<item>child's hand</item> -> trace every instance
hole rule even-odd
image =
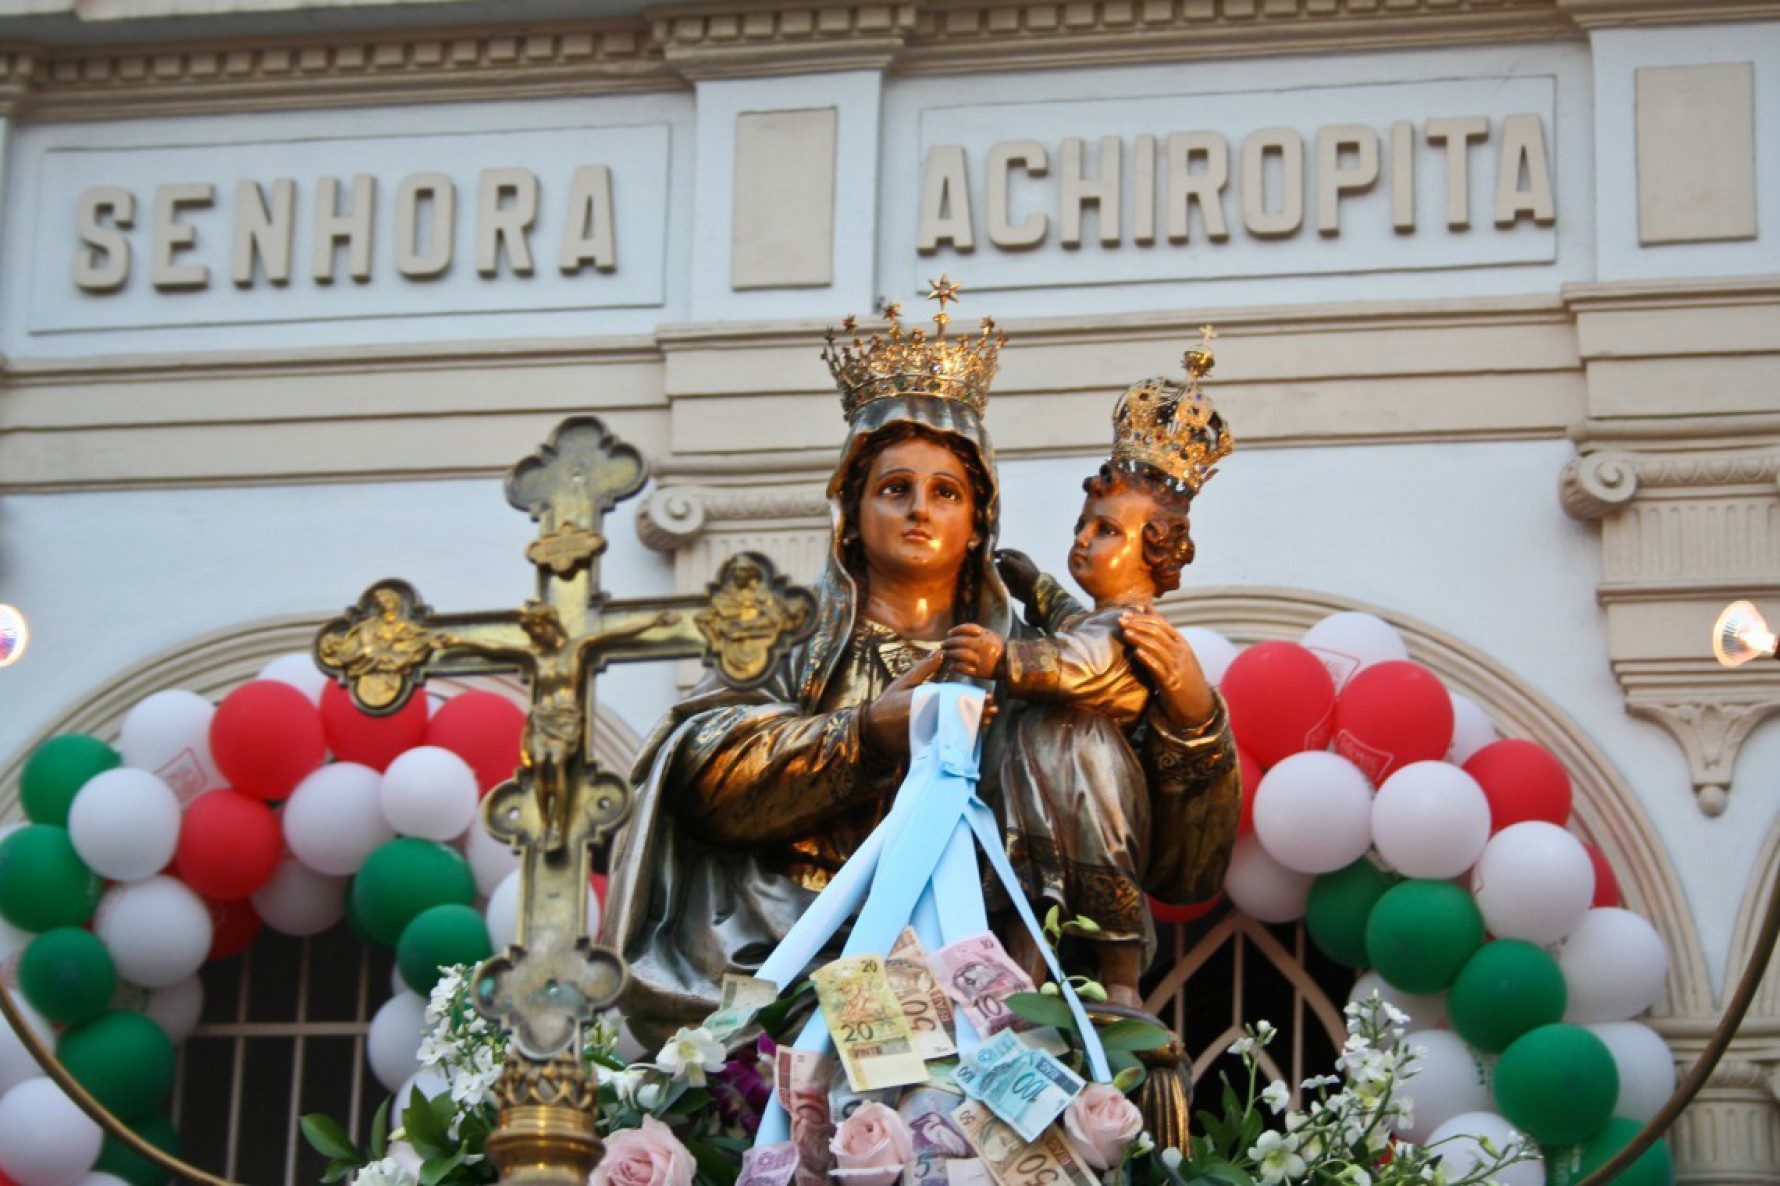
[[[1002,549],[995,552],[994,557],[996,567],[1011,595],[1022,603],[1030,603],[1033,598],[1036,582],[1040,574],[1038,567],[1025,553],[1012,549]]]
[[[1005,647],[1002,636],[975,623],[965,623],[954,627],[943,642],[941,648],[948,669],[962,675],[977,678],[994,678],[998,673]]]

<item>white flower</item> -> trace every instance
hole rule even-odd
[[[662,1049],[655,1063],[663,1071],[676,1078],[683,1077],[694,1087],[703,1087],[706,1082],[706,1073],[721,1070],[725,1063],[725,1048],[706,1028],[681,1027]]]
[[[1258,1172],[1263,1186],[1302,1177],[1307,1171],[1306,1161],[1297,1153],[1298,1140],[1270,1130],[1262,1133],[1254,1146],[1249,1149],[1248,1156],[1258,1162]]]
[[[1160,1156],[1165,1166],[1171,1170],[1178,1171],[1184,1159],[1183,1152],[1179,1148],[1170,1147],[1163,1149]]]
[[[1255,1043],[1253,1038],[1246,1036],[1232,1043],[1227,1052],[1246,1060],[1253,1052],[1255,1048]]]
[[[417,1176],[393,1158],[388,1157],[368,1164],[359,1169],[352,1179],[354,1186],[417,1186]]]
[[[1372,1186],[1372,1177],[1367,1171],[1357,1165],[1349,1165],[1342,1170],[1338,1176],[1338,1181],[1344,1186]]]
[[[1262,1101],[1277,1115],[1284,1111],[1290,1101],[1290,1090],[1282,1080],[1274,1080],[1261,1094]]]
[[[1259,1020],[1254,1027],[1255,1037],[1262,1046],[1269,1044],[1276,1035],[1277,1031],[1271,1023],[1265,1020]]]

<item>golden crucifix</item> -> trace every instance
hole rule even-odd
[[[766,558],[745,552],[727,559],[706,596],[611,602],[598,586],[598,560],[608,544],[601,530],[604,514],[646,482],[641,455],[589,415],[563,421],[539,451],[517,463],[505,479],[507,500],[539,523],[539,534],[525,552],[538,574],[538,596],[519,609],[436,615],[406,582],[388,579],[371,587],[347,613],[323,626],[314,645],[318,664],[350,690],[359,707],[377,716],[397,712],[428,677],[517,672],[530,683],[531,701],[518,772],[483,800],[483,824],[521,853],[521,913],[516,943],[477,969],[471,994],[480,1012],[510,1032],[516,1050],[500,1086],[503,1121],[487,1148],[508,1181],[583,1181],[601,1152],[592,1124],[592,1090],[579,1060],[580,1028],[619,997],[626,974],[620,957],[588,940],[586,910],[590,846],[616,829],[628,811],[631,789],[623,779],[598,767],[590,753],[594,675],[611,662],[703,656],[727,684],[745,689],[765,681],[780,656],[813,625],[813,598],[776,575]]]

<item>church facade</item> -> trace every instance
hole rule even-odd
[[[1182,351],[1216,325],[1211,391],[1238,444],[1194,507],[1198,557],[1165,611],[1241,642],[1291,636],[1341,608],[1376,612],[1508,735],[1533,737],[1563,757],[1577,785],[1577,820],[1670,948],[1671,980],[1653,1023],[1690,1066],[1744,965],[1780,860],[1780,669],[1717,667],[1708,630],[1722,605],[1743,596],[1780,618],[1780,55],[1780,4],[1748,0],[1135,0],[741,4],[71,0],[0,7],[0,597],[30,620],[29,652],[0,674],[0,819],[15,818],[18,763],[42,736],[109,723],[149,690],[241,680],[383,576],[408,578],[441,611],[513,605],[531,594],[526,519],[503,504],[497,478],[566,415],[591,411],[653,460],[651,487],[612,516],[602,580],[618,596],[700,591],[731,552],[756,549],[802,580],[819,573],[830,528],[823,488],[845,426],[820,347],[850,313],[868,332],[886,302],[919,319],[932,278],[961,282],[960,327],[990,315],[1010,334],[988,409],[1003,485],[1002,541],[1060,569],[1084,478],[1105,454],[1113,397],[1143,376],[1180,376]],[[1768,1183],[1780,1158],[1780,984],[1769,979],[1739,1039],[1673,1137],[1683,1182]],[[609,755],[619,761],[692,677],[690,667],[630,665],[599,678]]]

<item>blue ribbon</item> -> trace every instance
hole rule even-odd
[[[783,989],[807,967],[856,909],[859,916],[841,954],[887,953],[904,927],[913,925],[923,945],[931,950],[989,930],[975,850],[980,848],[1034,940],[1073,1017],[1094,1081],[1107,1082],[1113,1078],[1099,1036],[1048,943],[1009,861],[995,815],[975,793],[980,767],[978,745],[985,695],[981,689],[958,683],[929,683],[915,689],[911,711],[911,757],[909,771],[889,812],[765,961],[756,976]],[[775,1097],[768,1105],[755,1141],[757,1146],[789,1140],[789,1119]],[[828,1053],[833,1041],[819,1007],[799,1034],[794,1048]],[[961,1011],[955,1014],[959,1052],[966,1057],[982,1041]]]

